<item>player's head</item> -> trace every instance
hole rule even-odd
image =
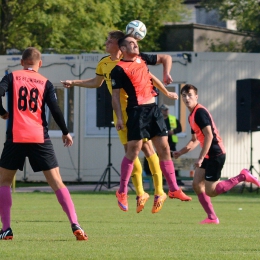
[[[108,37],[112,38],[113,39],[117,39],[118,40],[124,37],[125,35],[122,31],[118,30],[113,30],[115,31],[111,31],[108,33]]]
[[[22,66],[27,67],[32,66],[36,66],[40,67],[41,65],[41,52],[37,49],[33,47],[29,47],[23,51],[21,62]]]
[[[122,51],[123,55],[129,55],[134,56],[139,55],[139,49],[138,44],[136,39],[129,35],[125,35],[124,37],[118,40],[118,45],[120,50]]]
[[[162,111],[163,116],[167,118],[169,114],[169,108],[166,104],[162,104],[160,107],[161,113]]]
[[[191,110],[197,105],[198,101],[198,90],[195,86],[190,84],[187,84],[183,86],[181,90],[181,96],[183,101],[189,110]]]
[[[106,47],[106,52],[111,53],[111,52],[115,52],[119,51],[118,44],[118,40],[126,35],[121,31],[119,30],[113,30],[115,31],[110,31],[108,34],[107,39],[105,43]]]

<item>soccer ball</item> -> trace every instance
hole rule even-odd
[[[142,22],[138,20],[134,20],[130,22],[129,22],[126,27],[126,34],[128,34],[135,38],[137,40],[143,40],[146,35],[147,30],[145,24]]]

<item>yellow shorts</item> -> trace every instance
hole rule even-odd
[[[120,141],[123,145],[127,144],[127,129],[126,125],[127,119],[127,114],[125,110],[122,110],[122,114],[124,127],[122,130],[117,131]],[[114,124],[115,126],[117,122],[117,118],[115,113],[113,110],[113,116]]]
[[[117,131],[120,141],[122,144],[123,145],[127,144],[127,135],[128,131],[126,125],[127,119],[127,117],[128,119],[127,114],[125,110],[122,110],[122,113],[124,126],[123,130]],[[115,113],[113,110],[113,116],[114,124],[115,126],[117,122],[117,118]],[[144,137],[143,142],[147,142],[148,140],[149,139],[145,138]]]

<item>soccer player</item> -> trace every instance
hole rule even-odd
[[[96,88],[101,86],[103,80],[105,80],[109,91],[112,95],[111,76],[110,78],[111,71],[120,60],[122,56],[118,46],[118,40],[126,35],[122,31],[109,31],[106,43],[106,52],[111,54],[101,59],[98,64],[96,70],[96,76],[95,78],[79,80],[71,80],[61,81],[66,88],[76,86],[90,88]],[[166,195],[162,187],[162,173],[159,164],[158,157],[153,148],[151,141],[148,141],[143,143],[142,149],[148,161],[149,166],[151,170],[155,189],[154,202],[152,210],[153,213],[157,213],[162,207],[163,203],[166,199]],[[136,190],[137,196],[137,206],[136,210],[138,214],[143,209],[145,204],[149,197],[148,193],[145,192],[143,188],[142,177],[142,167],[138,156],[135,160],[132,175],[132,180]],[[172,79],[170,73],[172,62],[171,56],[163,54],[151,55],[141,53],[140,57],[149,65],[163,64],[163,79],[165,84],[171,83]],[[120,93],[120,100],[124,123],[127,121],[126,107],[127,105],[127,96],[123,88]],[[118,132],[119,138],[125,149],[126,152],[127,148],[127,129],[126,127]],[[188,200],[191,198],[180,195],[179,199],[184,200]],[[115,125],[117,121],[115,113],[113,113]],[[154,80],[163,87],[158,80],[154,76]],[[165,94],[169,94],[166,88],[164,88]]]
[[[18,169],[22,170],[26,156],[27,157],[34,172],[43,171],[47,181],[55,193],[59,203],[69,219],[73,233],[77,240],[87,240],[88,238],[84,231],[79,225],[74,205],[69,192],[62,180],[59,170],[58,164],[48,132],[47,123],[45,116],[45,104],[48,106],[55,120],[62,132],[62,140],[66,148],[74,143],[69,133],[62,114],[57,102],[54,88],[51,82],[37,72],[42,65],[41,54],[36,48],[30,47],[23,52],[21,62],[23,69],[15,71],[3,77],[0,83],[0,115],[2,119],[8,119],[7,134],[7,139],[4,145],[0,161],[0,216],[2,224],[2,228],[0,232],[0,240],[6,240],[13,239],[13,232],[11,228],[11,213],[12,199],[10,186],[17,170]],[[8,91],[8,112],[2,107],[2,98],[5,94]]]
[[[136,39],[128,35],[118,40],[118,44],[123,56],[122,60],[118,63],[111,72],[112,92],[112,105],[117,117],[116,128],[119,131],[124,130],[126,121],[127,133],[127,149],[121,165],[121,172],[120,185],[119,189],[116,193],[120,209],[124,211],[128,210],[127,194],[128,190],[127,187],[135,161],[142,147],[144,138],[151,139],[158,153],[160,162],[160,167],[165,177],[169,187],[168,194],[170,198],[178,198],[182,200],[191,200],[191,198],[184,194],[177,184],[176,181],[173,163],[171,159],[167,130],[162,113],[155,103],[155,96],[157,95],[153,90],[153,80],[157,81],[151,74],[144,60],[140,57],[138,45]],[[122,107],[120,99],[121,89],[125,91],[127,95],[127,105],[126,110],[128,119],[125,121],[122,111]],[[170,92],[169,98],[175,99],[178,98],[177,93]]]
[[[174,152],[174,157],[177,159],[182,155],[194,149],[197,145],[201,145],[201,151],[194,165],[196,167],[193,182],[193,188],[198,197],[199,201],[207,215],[207,218],[200,222],[200,224],[219,224],[219,220],[213,208],[210,197],[214,197],[225,192],[226,192],[239,183],[244,181],[252,183],[260,187],[260,182],[254,177],[250,173],[246,168],[242,170],[238,176],[220,182],[221,172],[225,162],[226,154],[224,146],[221,138],[211,115],[205,107],[198,103],[198,91],[196,87],[187,83],[181,90],[182,100],[190,112],[189,118],[189,123],[191,127],[191,139],[185,147],[178,151]]]

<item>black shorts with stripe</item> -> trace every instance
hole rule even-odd
[[[163,116],[160,110],[156,104],[152,103],[153,104],[147,104],[136,106],[131,108],[127,108],[127,112],[128,118],[126,125],[128,130],[128,141],[136,140],[140,140],[146,138],[151,139],[156,136],[168,136],[167,129]]]
[[[58,163],[56,158],[51,140],[44,140],[44,143],[14,143],[8,140],[5,142],[0,161],[0,167],[10,170],[16,170],[18,169],[22,171],[24,166],[25,158],[28,157],[31,166],[34,172],[50,170],[51,169],[58,167]]]

